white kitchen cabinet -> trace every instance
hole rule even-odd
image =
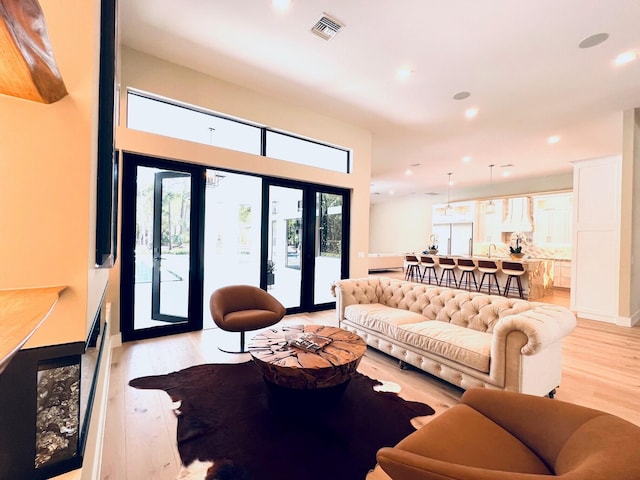
[[[621,183],[621,155],[572,162],[574,167],[574,199],[571,292],[570,308],[578,313],[578,317],[614,323],[618,323],[619,297],[619,281]]]
[[[573,211],[573,192],[562,192],[564,193],[539,195],[533,196],[533,216],[534,220],[533,239],[534,244],[541,247],[547,247],[571,246],[572,225]]]
[[[502,240],[502,224],[504,208],[504,199],[493,199],[493,211],[488,207],[489,201],[484,201],[478,202],[477,215],[477,219],[476,223],[477,227],[474,238],[475,243],[490,244],[499,244]]]
[[[447,204],[439,204],[433,205],[432,212],[432,224],[439,224],[464,223],[471,223],[475,221],[476,209],[476,201],[469,201],[467,202],[451,202],[452,211],[450,216],[446,214],[446,210]]]
[[[553,286],[557,288],[564,288],[569,289],[571,286],[571,261],[567,260],[556,260],[554,263],[554,277]]]

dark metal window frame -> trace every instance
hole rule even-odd
[[[345,153],[345,169],[339,173],[351,174],[351,154],[350,150],[344,148],[314,140],[290,133],[271,128],[245,120],[240,119],[224,115],[199,107],[193,105],[162,97],[136,89],[128,88],[127,95],[133,95],[150,100],[208,115],[221,119],[257,128],[261,131],[260,139],[261,143],[259,147],[260,155],[266,157],[267,145],[267,132],[271,132],[298,140],[337,150]],[[291,162],[303,165],[307,165],[305,163]],[[127,124],[129,113],[128,108],[127,111]],[[337,171],[332,169],[326,169],[332,171]]]

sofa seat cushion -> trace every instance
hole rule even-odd
[[[465,404],[459,404],[444,412],[397,444],[395,450],[407,451],[436,461],[504,472],[538,475],[552,475],[552,471],[539,457],[517,438],[473,408]],[[383,469],[387,470],[388,463],[393,463],[393,460],[386,460],[382,450],[377,458]],[[389,471],[393,471],[392,465]]]
[[[397,339],[402,342],[418,349],[434,353],[479,371],[488,373],[490,366],[490,353],[492,334],[478,331],[440,321],[434,320],[402,325],[398,330]]]
[[[398,326],[423,322],[425,321],[425,317],[420,314],[412,312],[407,310],[391,307],[377,303],[370,304],[360,304],[350,305],[345,308],[345,319],[368,329],[374,330],[383,334],[391,338],[396,339]]]

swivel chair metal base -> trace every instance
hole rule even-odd
[[[249,353],[249,352],[245,347],[245,332],[241,330],[240,335],[240,350],[228,350],[222,347],[223,346],[218,346],[219,350],[225,353],[236,354],[242,354]]]

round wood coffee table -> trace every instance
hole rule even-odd
[[[248,349],[255,363],[259,366],[268,385],[279,387],[289,390],[312,391],[337,388],[343,391],[355,372],[366,350],[366,343],[362,338],[355,334],[336,327],[316,325],[295,325],[267,329],[254,336],[248,344]],[[317,352],[312,352],[290,345],[291,340],[305,333],[311,333],[332,339],[330,343]]]

